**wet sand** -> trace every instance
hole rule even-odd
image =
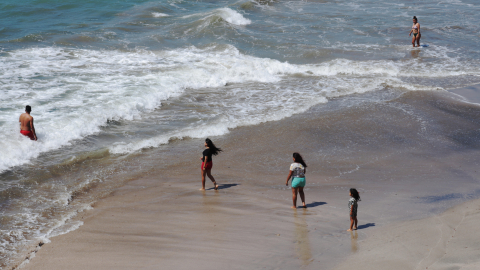
[[[343,269],[354,262],[357,268],[372,269],[385,269],[385,265],[393,264],[400,269],[431,266],[443,267],[455,260],[461,263],[465,255],[455,251],[468,237],[469,258],[479,253],[471,237],[470,226],[480,219],[477,200],[450,208],[480,195],[477,170],[480,159],[480,107],[457,99],[444,92],[416,92],[394,93],[376,93],[376,100],[372,101],[368,94],[335,100],[284,120],[235,129],[229,134],[211,139],[226,151],[214,158],[213,173],[220,185],[220,191],[215,191],[207,179],[207,192],[200,191],[199,159],[203,144],[201,140],[176,140],[166,148],[144,150],[138,157],[149,170],[138,168],[138,174],[128,183],[94,205],[93,209],[79,214],[77,218],[85,224],[71,233],[55,237],[36,252],[24,269],[156,269],[160,268],[195,269]],[[284,185],[293,151],[301,152],[308,164],[306,194],[308,209],[291,209],[291,190]],[[349,224],[347,203],[349,187],[358,188],[363,199],[359,204],[359,230],[351,234],[347,231]],[[433,245],[439,243],[431,252],[423,250],[412,255],[423,244]],[[442,245],[455,250],[439,261]],[[454,228],[458,242],[443,245]],[[168,158],[167,166],[152,167],[155,163],[164,164]],[[475,205],[477,210],[464,210]],[[370,266],[371,259],[378,263]],[[397,253],[399,244],[403,249]]]
[[[480,221],[480,200],[474,200],[455,207],[439,215],[424,219],[397,223],[390,225],[373,232],[366,241],[359,242],[356,238],[356,233],[351,233],[352,249],[359,251],[334,269],[338,270],[349,269],[354,263],[357,269],[435,269],[480,269],[480,235],[477,228]]]
[[[480,85],[473,85],[473,86],[452,90],[450,92],[458,95],[466,101],[469,102],[480,104]]]

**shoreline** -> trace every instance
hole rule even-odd
[[[152,268],[156,265],[186,269],[228,268],[241,269],[254,267],[289,269],[293,267],[333,269],[354,253],[350,234],[346,232],[348,225],[347,203],[349,187],[358,187],[363,200],[359,206],[359,228],[356,242],[361,245],[390,224],[434,217],[452,206],[463,202],[462,198],[441,200],[438,206],[428,202],[430,195],[440,196],[444,186],[451,186],[453,191],[466,194],[478,181],[475,172],[477,162],[466,157],[463,144],[458,144],[456,150],[446,147],[426,158],[424,151],[438,134],[434,133],[410,138],[410,133],[401,134],[403,128],[413,124],[415,130],[422,131],[422,121],[416,120],[429,112],[431,106],[436,114],[445,110],[437,104],[451,100],[443,93],[406,93],[384,102],[355,106],[343,105],[345,99],[327,103],[331,111],[324,111],[324,106],[317,106],[304,113],[280,121],[263,123],[257,126],[236,128],[226,135],[212,138],[218,146],[228,150],[215,158],[212,172],[221,186],[218,192],[211,191],[211,184],[207,179],[207,192],[200,192],[200,174],[197,162],[201,147],[194,152],[176,151],[178,147],[201,145],[201,140],[176,141],[169,147],[173,162],[168,169],[154,170],[114,191],[112,195],[95,203],[94,209],[79,214],[75,219],[84,221],[84,225],[72,232],[52,238],[50,243],[43,245],[23,269],[65,268],[72,269],[97,268]],[[309,166],[306,191],[308,209],[290,210],[291,191],[283,185],[294,150],[305,156]],[[463,164],[464,175],[443,166],[447,163]],[[428,182],[417,182],[426,177],[436,180],[442,188],[430,188]],[[372,123],[373,130],[358,130],[357,121]],[[162,157],[156,157],[160,150],[147,150],[152,164]],[[465,187],[452,186],[451,180],[456,178],[465,180]],[[454,104],[458,110],[467,111],[471,108],[464,104]],[[458,121],[457,125],[466,125],[467,121]],[[478,150],[468,154],[480,155]],[[435,157],[439,153],[443,154],[442,159]],[[348,129],[343,125],[348,118]],[[409,188],[413,183],[417,190]],[[426,132],[435,132],[432,127]]]
[[[476,104],[480,104],[480,85],[478,84],[467,87],[451,90],[449,92],[460,96],[463,97],[466,102],[470,102]]]

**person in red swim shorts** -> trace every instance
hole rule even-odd
[[[30,114],[31,110],[31,106],[27,105],[25,109],[25,113],[21,114],[19,119],[20,125],[20,133],[25,136],[29,137],[32,141],[33,140],[37,141],[37,137],[35,132],[34,123],[33,125],[34,120],[32,116]]]
[[[218,153],[222,151],[219,147],[218,149],[209,138],[207,138],[204,144],[206,149],[203,151],[201,160],[202,160],[201,168],[202,174],[202,187],[200,190],[204,191],[205,189],[205,176],[208,176],[213,183],[215,188],[213,189],[218,190],[218,185],[216,182],[214,178],[211,174],[211,170],[213,166],[212,157],[214,155],[218,155]]]

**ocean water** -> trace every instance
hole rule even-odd
[[[171,140],[223,135],[236,127],[283,119],[335,98],[392,89],[396,91],[443,91],[480,83],[480,27],[478,23],[480,4],[475,0],[423,1],[338,0],[286,1],[191,1],[175,0],[153,1],[128,0],[114,1],[2,0],[0,7],[0,266],[6,266],[23,254],[25,247],[78,227],[82,222],[67,222],[78,212],[89,208],[92,198],[72,199],[79,193],[86,193],[120,171],[126,171],[126,158],[147,149],[166,146]],[[38,141],[33,142],[19,134],[18,118],[27,104],[32,106]],[[427,48],[412,48],[409,33],[414,15],[418,17],[422,32],[422,44],[429,44]]]

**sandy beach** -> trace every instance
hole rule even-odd
[[[430,251],[419,248],[451,235],[451,228],[465,231],[463,222],[447,213],[458,206],[468,222],[476,222],[476,212],[468,212],[462,206],[480,198],[478,170],[480,163],[480,44],[479,0],[402,2],[373,0],[305,1],[250,0],[194,1],[165,0],[79,1],[0,1],[0,269],[109,269],[113,268],[246,269],[336,269],[357,261],[358,267],[372,268],[374,258],[380,268],[390,261],[397,268],[465,267],[476,264],[452,251],[452,241]],[[308,208],[292,210],[292,189],[285,184],[294,152],[300,152],[308,165],[305,190]],[[214,161],[213,173],[221,187],[217,192],[207,179],[207,190],[201,193],[200,158],[207,137],[224,150]],[[359,231],[349,234],[349,188],[357,188],[362,198],[358,209]],[[19,132],[19,117],[30,105],[37,140],[33,141]],[[420,47],[412,47],[412,16],[421,24]],[[411,257],[397,245],[418,251]],[[405,235],[392,234],[391,227]],[[431,229],[436,219],[440,225]]]
[[[173,141],[167,148],[144,150],[134,158],[143,160],[144,167],[132,172],[130,181],[93,205],[93,209],[79,213],[75,219],[84,222],[80,229],[53,238],[41,247],[33,247],[29,259],[23,263],[22,269],[317,269],[348,269],[353,264],[359,269],[475,269],[479,267],[479,247],[474,227],[480,220],[479,200],[472,200],[479,196],[477,167],[480,159],[480,142],[471,139],[479,137],[480,109],[477,105],[460,101],[447,92],[416,92],[390,93],[386,91],[384,100],[372,102],[367,95],[338,99],[283,120],[234,129],[227,135],[210,138],[225,151],[214,159],[213,173],[221,187],[216,192],[208,179],[206,192],[200,191],[200,158],[203,140],[191,139]],[[284,185],[293,151],[301,152],[308,165],[306,195],[307,209],[291,209],[291,189]],[[352,233],[346,232],[349,225],[347,202],[349,187],[357,187],[363,200],[359,204],[359,230]]]
[[[398,268],[448,268],[475,267],[475,262],[452,250],[458,247],[445,239],[455,229],[460,240],[478,214],[462,207],[480,198],[478,170],[480,163],[480,28],[480,2],[471,0],[402,2],[374,0],[304,1],[250,0],[192,1],[166,0],[78,1],[0,1],[0,269],[166,269],[337,269],[353,264],[359,268],[383,268],[389,263]],[[292,210],[292,190],[285,182],[295,152],[300,152],[308,165],[305,191],[308,208]],[[225,151],[214,157],[213,173],[221,187],[217,192],[207,179],[207,190],[202,192],[200,161],[206,137]],[[362,199],[358,204],[359,231],[347,233],[350,224],[348,204],[350,187],[359,190]],[[36,133],[36,142],[19,132],[19,116],[30,108],[35,124],[25,127]],[[419,30],[417,46],[412,46],[412,32]],[[421,28],[412,29],[414,15]],[[450,210],[467,214],[450,216]]]
[[[355,240],[356,234],[352,233],[352,249],[357,248],[358,252],[334,269],[351,269],[351,265],[355,264],[357,269],[480,269],[479,253],[480,247],[479,243],[480,237],[476,231],[477,224],[480,220],[480,200],[474,200],[452,208],[439,215],[424,219],[398,223],[377,230],[370,235],[368,239],[359,243]]]

